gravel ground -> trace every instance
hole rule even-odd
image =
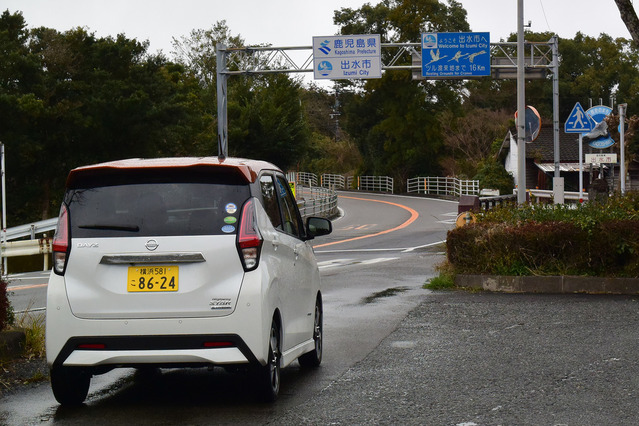
[[[34,359],[19,359],[7,362],[0,363],[0,399],[10,394],[31,386],[37,385],[41,383],[49,380],[49,373],[47,364],[45,358],[36,358]]]

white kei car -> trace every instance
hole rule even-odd
[[[81,404],[88,394],[91,377],[118,367],[158,367],[245,366],[254,372],[259,393],[266,401],[276,399],[280,385],[280,369],[298,359],[301,366],[318,366],[322,358],[322,296],[318,268],[309,239],[332,232],[331,221],[313,216],[303,223],[294,196],[282,171],[268,162],[231,158],[198,158],[132,159],[81,167],[69,172],[54,242],[54,267],[49,281],[46,322],[46,350],[53,392],[59,404]]]

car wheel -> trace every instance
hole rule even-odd
[[[80,370],[66,367],[53,367],[50,372],[50,378],[52,390],[55,397],[58,402],[63,405],[81,405],[87,397],[91,378],[91,375]]]
[[[281,369],[281,343],[279,327],[277,322],[273,321],[270,332],[268,357],[266,365],[259,368],[258,379],[261,399],[267,402],[273,402],[277,397],[280,389]]]
[[[314,349],[312,351],[302,355],[298,359],[300,366],[307,368],[314,368],[319,366],[322,360],[323,340],[323,317],[321,301],[318,299],[315,307],[314,322],[313,337],[315,345]]]

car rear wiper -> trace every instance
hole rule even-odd
[[[136,225],[128,225],[106,224],[87,224],[83,225],[79,225],[78,228],[85,229],[109,230],[120,231],[135,232],[139,232],[140,228]]]

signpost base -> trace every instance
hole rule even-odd
[[[564,191],[564,177],[553,177],[553,192],[554,204],[564,204],[565,200]]]

